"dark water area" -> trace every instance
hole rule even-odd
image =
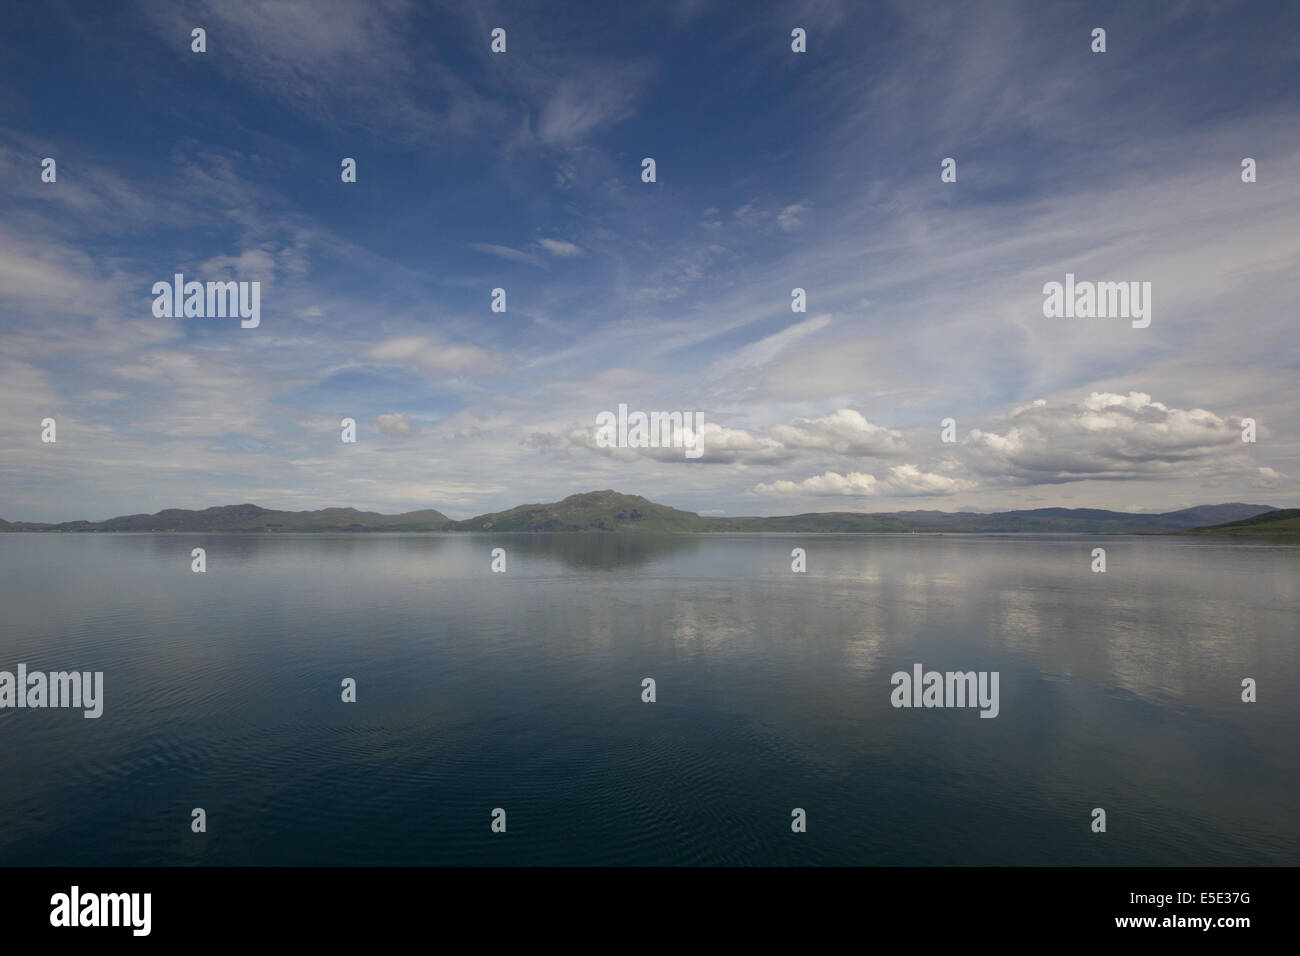
[[[103,716],[87,720],[80,709],[0,709],[0,864],[417,864],[1295,865],[1300,862],[1299,547],[1243,541],[1128,536],[794,535],[64,535],[0,534],[0,671],[103,671]],[[975,708],[894,708],[891,674],[924,669],[999,673],[998,716],[988,720]],[[1092,548],[1107,549],[1107,573],[1091,572]],[[793,547],[807,550],[807,573],[791,572]],[[191,572],[193,547],[206,548],[207,572]],[[1258,681],[1258,702],[1241,701],[1243,678]],[[506,550],[506,573],[491,572],[492,548]],[[341,680],[356,679],[357,702],[342,702]],[[207,833],[191,832],[194,807],[206,810]],[[806,811],[807,833],[791,832],[792,809]],[[1094,807],[1106,810],[1106,833],[1091,832]],[[506,833],[491,831],[493,808],[506,810]],[[642,702],[644,677],[655,679],[656,702]]]

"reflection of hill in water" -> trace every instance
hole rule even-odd
[[[517,534],[487,535],[495,546],[502,546],[510,553],[547,558],[557,558],[567,566],[577,568],[607,570],[644,565],[667,555],[698,551],[700,540],[697,536],[674,534],[568,534],[522,533]]]
[[[137,542],[151,554],[176,559],[179,554],[188,568],[191,550],[200,547],[206,549],[209,565],[215,556],[228,563],[242,563],[289,553],[299,560],[322,561],[342,555],[363,557],[374,555],[385,560],[424,558],[447,547],[449,535],[442,533],[337,533],[194,532],[184,533],[125,535],[122,539]]]
[[[216,560],[229,564],[242,564],[288,554],[299,561],[318,562],[346,559],[422,562],[436,554],[453,565],[462,562],[480,562],[486,570],[492,548],[503,547],[511,558],[517,555],[556,560],[571,568],[606,570],[640,566],[672,554],[697,551],[702,539],[694,535],[645,533],[621,534],[599,533],[477,533],[389,534],[298,534],[238,533],[150,534],[123,537],[151,554],[175,560],[188,570],[191,548],[205,548],[210,569]]]

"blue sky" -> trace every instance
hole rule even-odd
[[[242,502],[294,509],[347,505],[389,512],[434,506],[458,517],[607,486],[705,513],[1073,506],[1157,511],[1228,499],[1296,506],[1300,451],[1295,410],[1300,259],[1300,8],[1287,4],[852,3],[448,4],[232,1],[9,4],[0,49],[0,517],[53,520]],[[180,271],[187,279],[261,282],[261,325],[243,330],[236,319],[154,317],[150,287]],[[622,403],[639,410],[703,412],[705,455],[598,446],[595,416]],[[1152,321],[1044,318],[1042,285],[1070,273],[1087,280],[1152,282]],[[358,443],[340,442],[341,418],[358,421]],[[357,159],[357,183],[340,182],[341,158]],[[489,52],[492,28],[507,30],[507,53]],[[957,160],[957,183],[940,182],[942,158]],[[1242,157],[1257,160],[1258,182],[1241,182]],[[957,442],[940,442],[940,420],[956,419]],[[1090,51],[1092,28],[1107,29],[1107,52]],[[791,288],[807,290],[807,312],[791,312]],[[792,28],[807,30],[807,53],[791,52]],[[57,421],[57,443],[39,441],[43,418]],[[42,158],[57,160],[57,181],[41,182]],[[1240,441],[1245,417],[1257,420],[1258,442]],[[656,159],[657,183],[640,181],[645,156]],[[206,29],[207,52],[191,52],[193,28]],[[488,308],[496,287],[507,291],[506,313]]]

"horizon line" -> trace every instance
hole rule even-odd
[[[524,502],[495,511],[480,512],[465,518],[454,518],[434,506],[390,513],[363,509],[348,505],[331,505],[294,511],[286,508],[271,508],[248,501],[230,504],[211,505],[201,508],[167,507],[151,512],[141,511],[119,514],[102,519],[77,518],[60,521],[35,521],[0,517],[0,521],[9,524],[48,525],[72,524],[77,522],[102,523],[120,518],[158,515],[168,511],[199,513],[225,508],[252,507],[265,511],[289,514],[309,514],[327,511],[351,511],[391,518],[432,511],[442,514],[449,521],[467,521],[487,515],[502,513],[517,508],[560,504],[570,498],[607,493],[624,497],[636,497],[658,506],[670,508],[705,519],[774,518],[829,514],[888,515],[923,512],[951,515],[969,514],[988,515],[1054,510],[1077,511],[1099,511],[1117,515],[1150,516],[1166,515],[1198,508],[1232,505],[1287,510],[1270,504],[1243,501],[1209,502],[1177,508],[1169,511],[1119,511],[1109,508],[1082,506],[1049,505],[1033,508],[1013,508],[1002,510],[947,510],[936,508],[911,508],[880,511],[863,511],[844,509],[773,514],[707,514],[657,502],[643,495],[621,492],[610,488],[582,492],[575,492],[553,501]]]

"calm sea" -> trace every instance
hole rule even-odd
[[[526,535],[1,535],[0,669],[104,671],[104,716],[88,721],[79,710],[0,709],[0,864],[1169,864],[1300,864],[1300,626],[1300,547],[1202,539],[1110,536]],[[892,672],[924,669],[999,672],[999,716],[982,720],[977,709],[895,709],[890,702]],[[207,573],[191,573],[191,548],[206,548]],[[807,549],[807,573],[791,573],[793,547]],[[1107,549],[1107,573],[1091,572],[1093,547]],[[191,832],[191,809],[206,810],[207,833]],[[1258,702],[1242,703],[1241,681],[1258,681]],[[341,681],[356,679],[357,702],[341,702]],[[791,832],[792,809],[806,811],[807,833]],[[506,550],[506,573],[490,571],[493,548]],[[491,832],[493,808],[506,811],[506,833]],[[1106,810],[1106,833],[1090,830],[1095,807]],[[656,702],[641,701],[644,677],[656,680]]]

